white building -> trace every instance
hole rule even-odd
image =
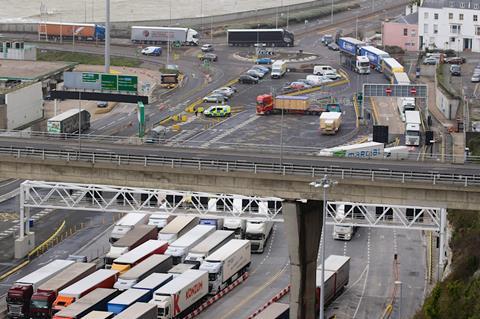
[[[22,41],[17,41],[13,42],[9,41],[0,42],[0,59],[21,60],[31,60],[33,61],[37,59],[36,51],[36,47],[31,45],[27,45]]]
[[[425,0],[419,10],[418,20],[419,42],[421,49],[429,48],[432,49],[451,49],[457,51],[467,51],[480,52],[480,0]]]

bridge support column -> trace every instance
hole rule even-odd
[[[317,259],[322,228],[322,201],[309,201],[305,203],[299,202],[284,202],[282,208],[285,222],[291,269],[291,276],[290,281],[291,285],[290,300],[290,318],[309,319],[313,319],[317,317],[316,305],[316,277]]]
[[[15,240],[14,247],[14,257],[17,259],[21,259],[27,256],[30,251],[34,248],[35,242],[35,237],[33,232],[30,232],[30,208],[24,206],[25,198],[25,191],[23,183],[20,187],[20,212],[19,217],[20,223],[19,234],[19,238]]]

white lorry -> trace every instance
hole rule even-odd
[[[246,224],[246,220],[237,218],[225,218],[224,221],[223,229],[233,231],[235,234],[235,238],[238,239],[243,239],[245,238]]]
[[[341,240],[345,240],[348,241],[352,239],[355,233],[357,228],[355,226],[347,225],[334,225],[333,230],[333,239]],[[345,220],[345,205],[343,204],[339,204],[336,208],[336,218],[338,219]]]
[[[267,241],[270,235],[273,226],[273,222],[267,221],[251,220],[247,220],[245,238],[251,241],[251,248],[252,252],[259,253],[263,253]]]
[[[319,156],[343,157],[352,158],[383,158],[384,150],[384,144],[376,142],[367,142],[363,143],[341,146],[326,149],[322,149],[319,153]]]
[[[276,79],[283,77],[287,71],[287,65],[286,61],[278,60],[272,64],[271,77],[271,78]]]
[[[110,242],[113,243],[124,236],[137,225],[147,224],[149,216],[148,214],[134,213],[129,213],[122,217],[115,225],[110,236]]]
[[[405,114],[405,144],[411,146],[420,146],[420,128],[421,122],[420,115],[419,111],[406,111]]]
[[[406,97],[404,98],[397,98],[397,103],[398,109],[402,122],[405,122],[405,112],[408,111],[414,111],[415,109],[415,98]]]
[[[247,270],[250,265],[251,259],[251,244],[249,240],[239,240],[235,239],[230,241],[205,259],[205,261],[201,264],[200,269],[209,272],[209,288],[210,294],[215,294],[222,290],[238,278]]]
[[[131,41],[134,43],[147,43],[151,44],[168,43],[178,43],[181,45],[192,45],[197,46],[199,42],[199,35],[197,31],[193,29],[188,28],[176,27],[159,27],[137,26],[131,26]]]
[[[162,229],[175,218],[175,216],[163,213],[158,212],[150,215],[148,223],[148,225],[152,225],[157,227],[159,231],[160,230]]]
[[[215,231],[215,226],[209,225],[197,225],[178,239],[171,243],[165,252],[166,255],[172,256],[174,265],[182,263],[190,250],[192,248],[198,244],[207,237]]]
[[[226,243],[235,237],[233,231],[217,230],[210,235],[190,250],[186,258],[185,259],[185,263],[200,263],[208,256],[221,247]]]
[[[198,225],[198,217],[190,216],[178,216],[164,227],[158,234],[158,239],[168,241],[166,242],[171,243],[193,228],[194,226]]]
[[[208,272],[199,270],[189,270],[176,277],[166,284],[154,292],[153,298],[149,303],[156,305],[158,310],[157,319],[168,319],[184,317],[198,304],[208,295]]]

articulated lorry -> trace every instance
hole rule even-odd
[[[147,302],[151,299],[148,299],[149,296],[148,291],[144,290],[134,289],[129,289],[124,291],[119,295],[114,298],[108,302],[107,306],[107,310],[115,314],[118,314],[124,311],[133,304],[137,302]]]
[[[64,309],[73,303],[97,288],[112,288],[117,279],[119,274],[117,270],[113,270],[100,269],[95,272],[89,275],[67,287],[63,289],[59,292],[57,297],[54,302],[52,307],[54,314]]]
[[[97,288],[79,299],[74,303],[62,310],[58,312],[54,315],[53,319],[79,319],[93,311],[106,311],[108,301],[115,297],[118,293],[117,289]]]
[[[50,134],[73,134],[75,133],[87,131],[90,127],[90,120],[91,116],[89,112],[85,110],[81,109],[71,109],[47,120],[47,132]]]
[[[349,281],[350,257],[346,256],[330,255],[325,261],[324,284],[325,290],[324,297],[325,305],[329,304],[339,295],[340,295]],[[322,270],[321,265],[317,269],[316,279],[317,281],[316,285],[317,287],[317,295],[318,301],[320,296],[321,272]]]
[[[287,46],[289,47],[294,46],[294,34],[285,29],[227,29],[227,41],[229,46],[253,46],[257,44],[262,46],[275,47],[283,47]]]
[[[329,135],[333,135],[337,133],[340,128],[342,119],[342,113],[340,112],[323,112],[320,116],[319,120],[320,122],[320,130],[321,134]]]
[[[223,229],[233,231],[236,239],[244,239],[245,237],[246,225],[246,220],[238,218],[225,218],[224,221]]]
[[[421,124],[420,113],[419,111],[405,111],[405,144],[409,146],[420,146],[420,128]]]
[[[150,275],[154,273],[164,273],[168,271],[173,265],[171,256],[154,254],[149,257],[138,264],[124,273],[120,275],[117,281],[113,287],[121,291],[126,290],[130,288]]]
[[[162,286],[172,280],[174,276],[172,274],[160,273],[152,273],[147,277],[133,286],[132,288],[144,290],[148,291],[149,300],[153,299],[153,293]]]
[[[50,39],[71,39],[86,40],[92,41],[103,40],[105,39],[105,26],[96,24],[76,23],[45,22],[38,24],[38,30],[39,34],[44,35]]]
[[[110,319],[114,317],[114,314],[110,312],[104,311],[93,311],[84,316],[80,318],[83,319]]]
[[[46,282],[51,278],[73,264],[75,261],[67,260],[55,260],[28,275],[17,280],[8,291],[6,296],[7,308],[7,318],[27,318],[30,313],[30,302],[32,296],[42,284]]]
[[[200,268],[199,267],[199,265],[191,263],[179,263],[171,268],[167,273],[173,275],[174,278],[183,273],[189,270],[196,269]]]
[[[112,269],[119,271],[121,275],[126,272],[133,267],[138,264],[152,255],[157,254],[164,254],[168,247],[168,243],[164,241],[160,240],[149,240],[144,243],[123,255],[114,260],[112,265]]]
[[[208,295],[208,290],[209,284],[208,277],[208,272],[199,270],[189,270],[176,277],[171,281],[162,287],[155,291],[153,301],[152,299],[149,303],[156,305],[158,310],[157,319],[165,319],[182,318],[184,317],[198,306]]]
[[[163,240],[169,243],[173,242],[182,236],[198,224],[198,217],[190,216],[178,216],[169,223],[159,232],[158,237],[159,240]]]
[[[185,259],[185,263],[197,263],[199,264],[204,261],[205,258],[217,250],[230,240],[235,238],[235,235],[233,231],[217,230],[191,249]]]
[[[159,231],[161,230],[169,223],[175,218],[175,216],[163,213],[158,212],[156,213],[152,213],[149,217],[148,225],[156,226]]]
[[[237,279],[247,270],[250,265],[251,259],[251,244],[249,240],[239,240],[235,239],[230,241],[206,258],[199,268],[201,270],[207,271],[209,275],[209,293],[214,295],[221,291]]]
[[[383,158],[384,154],[384,144],[376,142],[367,142],[363,143],[341,146],[331,148],[323,149],[319,152],[319,156],[343,157],[350,158]]]
[[[137,26],[131,26],[131,41],[134,43],[145,43],[149,44],[172,43],[177,43],[181,45],[192,46],[197,46],[199,42],[199,35],[197,31],[193,29],[189,28],[177,27],[159,27]]]
[[[131,306],[121,313],[114,318],[118,319],[157,319],[157,309],[156,305],[149,303],[137,302]]]
[[[256,114],[260,115],[279,114],[295,114],[318,115],[322,114],[324,112],[340,112],[340,107],[338,104],[332,103],[325,106],[312,105],[308,96],[296,96],[282,95],[274,97],[270,93],[257,96],[256,101]]]
[[[178,239],[171,243],[165,253],[165,254],[173,257],[173,264],[175,265],[183,262],[191,248],[195,246],[215,231],[215,226],[207,225],[197,225]]]
[[[112,244],[127,234],[131,230],[136,226],[141,225],[146,225],[148,222],[149,216],[148,214],[134,213],[128,213],[119,220],[115,225],[110,236],[110,241]]]
[[[380,72],[382,68],[382,61],[384,58],[388,58],[390,57],[389,53],[388,53],[377,48],[372,46],[361,46],[359,54],[362,56],[366,56],[368,59],[370,63],[371,67]]]
[[[350,37],[340,37],[338,43],[339,49],[341,53],[341,59],[344,65],[351,69],[353,71],[360,74],[370,74],[370,62],[367,56],[360,55],[360,48],[366,45],[364,42]]]
[[[96,264],[92,263],[74,263],[38,287],[37,291],[32,295],[30,309],[30,318],[36,319],[47,318],[51,318],[53,314],[52,309],[53,304],[56,299],[59,292],[60,291],[96,271]]]
[[[109,251],[104,258],[105,266],[106,269],[110,269],[112,264],[115,259],[128,252],[149,240],[156,240],[158,237],[158,230],[156,226],[146,225],[137,225],[125,235],[118,240],[114,242],[111,246]]]
[[[199,223],[201,225],[210,225],[214,226],[216,230],[220,230],[223,229],[223,225],[224,219],[219,217],[202,217],[204,218],[200,218]]]
[[[263,253],[264,249],[265,249],[266,243],[271,233],[273,225],[273,222],[267,221],[251,220],[247,220],[245,238],[251,241],[251,248],[252,252],[257,253]]]

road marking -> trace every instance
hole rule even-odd
[[[367,265],[365,279],[363,286],[362,291],[359,302],[358,303],[352,318],[355,318],[360,308],[363,298],[365,294],[368,279],[369,271],[370,259],[371,233],[371,229],[369,228],[367,240]]]
[[[264,258],[259,264],[256,269],[251,272],[250,275],[252,275],[257,271],[259,266],[264,264],[265,261],[269,258],[272,248],[276,233],[276,224],[274,224],[271,236],[270,235],[270,240],[268,249],[266,254]]]
[[[253,122],[259,118],[258,116],[253,116],[238,125],[231,128],[220,134],[208,141],[202,144],[200,147],[205,148],[209,147],[212,144],[218,141],[231,134],[237,130],[244,127],[249,124]],[[222,122],[223,123],[227,121],[229,120]]]

